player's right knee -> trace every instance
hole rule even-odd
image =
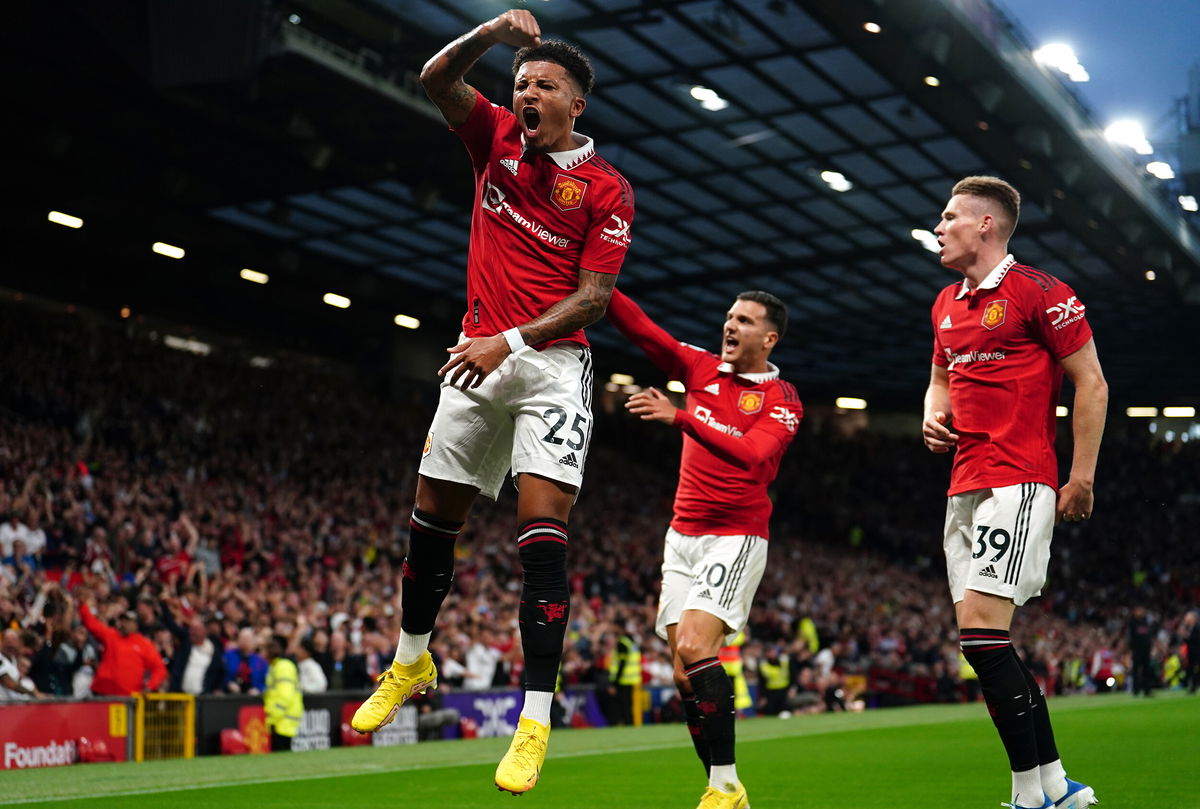
[[[677,647],[678,656],[684,666],[689,665],[698,661],[717,656],[720,648],[720,642],[714,643],[701,637],[685,635],[678,640]]]

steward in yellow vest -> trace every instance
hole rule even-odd
[[[621,633],[609,657],[608,671],[610,684],[615,691],[616,724],[634,725],[634,705],[635,695],[642,682],[642,669],[641,652],[633,638],[627,633]]]
[[[267,647],[268,670],[266,678],[266,688],[263,694],[266,723],[271,735],[271,751],[291,751],[292,739],[299,733],[304,711],[297,666],[293,661],[283,656],[284,644],[279,638],[273,638]]]
[[[777,645],[768,648],[763,659],[759,661],[758,669],[759,673],[760,697],[759,704],[760,712],[766,715],[778,715],[785,711],[789,710],[788,695],[792,679],[791,662],[788,656],[782,653]]]

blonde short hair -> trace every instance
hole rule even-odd
[[[953,187],[952,196],[963,194],[978,197],[994,203],[999,207],[1007,229],[1006,241],[1015,230],[1020,211],[1020,194],[1011,184],[999,178],[990,176],[969,176],[958,181]]]

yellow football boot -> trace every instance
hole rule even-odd
[[[378,687],[371,697],[358,708],[351,721],[352,728],[361,733],[377,731],[393,720],[400,706],[415,694],[424,692],[429,688],[437,688],[437,670],[429,652],[425,651],[415,662],[406,666],[395,662],[377,678]]]
[[[534,787],[538,781],[547,750],[550,727],[528,718],[521,717],[509,749],[498,765],[495,776],[495,783],[498,789],[518,795],[528,791]]]

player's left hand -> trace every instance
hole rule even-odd
[[[502,334],[489,337],[467,338],[447,350],[453,357],[438,371],[438,375],[443,377],[450,373],[449,381],[451,385],[464,390],[480,386],[486,376],[496,369],[511,352],[506,338]]]
[[[628,411],[639,416],[643,420],[655,420],[669,425],[674,423],[677,410],[666,395],[657,389],[652,387],[632,395],[625,406]]]
[[[1072,522],[1091,519],[1094,501],[1092,484],[1072,479],[1059,490],[1056,507],[1056,521],[1064,521]]]

